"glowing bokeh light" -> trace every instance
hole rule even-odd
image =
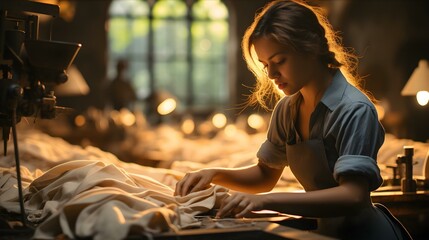
[[[166,115],[174,111],[176,108],[177,103],[176,102],[173,98],[168,98],[158,105],[157,110],[160,115]]]
[[[121,109],[120,114],[120,119],[123,125],[128,127],[134,125],[136,122],[136,118],[134,114],[128,110],[126,109]]]
[[[191,119],[187,119],[185,120],[184,120],[181,126],[181,128],[183,132],[184,133],[189,135],[190,134],[194,131],[195,127],[195,124],[193,120]]]
[[[214,115],[212,119],[212,124],[217,128],[221,128],[225,127],[226,123],[227,123],[227,119],[225,115],[221,113],[218,113]]]
[[[225,135],[230,138],[232,138],[237,135],[237,130],[236,126],[232,124],[228,124],[225,128],[224,131]]]
[[[265,124],[265,122],[262,116],[258,114],[252,114],[248,117],[247,121],[248,125],[252,128],[256,130],[259,130],[263,128]]]
[[[416,96],[418,103],[422,106],[424,106],[428,104],[429,100],[429,92],[427,91],[421,91],[417,92]]]
[[[85,125],[86,121],[85,117],[82,115],[77,115],[74,120],[74,122],[76,126],[81,127]]]

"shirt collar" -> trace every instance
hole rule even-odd
[[[348,83],[344,76],[341,72],[340,70],[337,70],[330,85],[325,92],[321,100],[322,103],[332,111],[333,111],[340,102],[343,97],[347,84]]]

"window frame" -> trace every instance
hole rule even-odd
[[[195,18],[192,14],[194,4],[203,0],[176,0],[185,4],[187,9],[185,19],[180,19],[186,21],[186,26],[188,31],[186,43],[187,47],[185,60],[187,63],[187,71],[185,83],[186,85],[185,89],[186,93],[182,100],[181,104],[185,109],[206,108],[219,108],[229,102],[229,91],[230,91],[228,61],[229,57],[228,44],[227,44],[230,37],[230,12],[227,5],[223,0],[219,0],[223,5],[227,11],[227,17],[223,20],[226,25],[227,33],[225,41],[225,46],[219,58],[213,61],[213,57],[210,57],[208,63],[212,68],[218,64],[223,64],[225,70],[220,78],[224,81],[219,85],[225,93],[221,93],[217,96],[213,95],[215,100],[209,100],[204,106],[197,106],[196,92],[195,86],[196,80],[194,75],[195,71],[195,66],[194,45],[194,40],[192,33],[192,24],[195,22],[200,23],[203,21],[210,21],[210,19]],[[142,55],[125,52],[123,56],[118,55],[114,56],[110,55],[112,53],[110,47],[110,35],[108,34],[109,38],[109,58],[108,60],[110,69],[114,68],[114,64],[119,58],[123,57],[131,59],[131,61],[141,62],[142,64],[146,64],[148,79],[148,91],[145,93],[138,93],[141,98],[148,96],[158,90],[156,85],[155,66],[156,68],[155,41],[154,22],[162,18],[157,18],[154,14],[154,8],[156,4],[164,0],[140,0],[149,7],[147,16],[133,16],[132,14],[120,15],[116,15],[109,12],[108,21],[114,18],[123,18],[130,19],[127,21],[132,21],[139,18],[147,18],[148,22],[147,51],[143,51]],[[175,21],[175,18],[166,18],[163,20]],[[134,85],[136,85],[134,76],[131,76]],[[108,78],[111,79],[113,74],[111,71]],[[212,20],[214,22],[219,20]],[[137,61],[133,59],[138,59]]]

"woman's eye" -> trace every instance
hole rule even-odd
[[[281,64],[285,62],[285,59],[281,59],[278,61],[274,63],[277,65]]]

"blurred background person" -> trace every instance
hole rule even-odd
[[[136,93],[127,76],[128,61],[124,59],[119,59],[116,66],[117,70],[116,77],[112,80],[108,86],[106,91],[107,97],[113,108],[113,109],[118,110],[125,108],[132,109],[134,103],[137,99]]]

